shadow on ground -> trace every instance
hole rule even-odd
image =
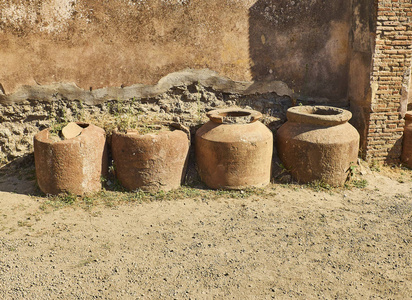
[[[36,182],[34,159],[34,154],[29,154],[22,157],[18,158],[7,164],[0,167],[0,191],[5,192],[10,192],[19,194],[32,195],[41,195]]]

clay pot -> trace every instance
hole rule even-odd
[[[273,133],[264,125],[258,121],[263,115],[255,110],[236,109],[223,109],[211,111],[207,115],[210,121],[197,130],[196,135],[195,146],[197,165],[199,174],[203,182],[212,189],[241,189],[249,187],[262,187],[266,185],[270,182],[271,172],[271,165],[273,150]]]
[[[54,141],[51,136],[49,129],[45,129],[34,136],[34,150],[37,181],[41,191],[47,194],[58,194],[63,192],[67,192],[79,195],[96,192],[100,190],[102,186],[102,176],[107,176],[108,160],[106,145],[105,130],[91,124],[83,123],[76,123],[83,128],[80,134],[73,138],[64,140]]]
[[[401,159],[402,163],[409,168],[412,168],[412,111],[410,111],[406,113],[405,118],[405,124],[403,138],[402,150]]]
[[[348,123],[352,115],[349,111],[337,108],[325,106],[297,106],[288,109],[287,114],[288,121],[277,131],[277,148],[279,156],[285,168],[289,170],[294,178],[299,182],[306,183],[317,180],[333,186],[338,186],[343,185],[348,176],[351,164],[355,164],[357,161],[359,146],[359,135],[356,129]]]
[[[115,166],[115,170],[116,176],[120,182],[126,189],[131,190],[139,189],[150,192],[167,191],[180,187],[185,174],[190,143],[186,133],[180,130],[170,131],[162,131],[157,133],[141,135],[138,131],[131,130],[126,133],[114,131],[112,137],[112,153]]]

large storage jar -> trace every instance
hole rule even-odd
[[[343,109],[325,106],[298,106],[288,109],[287,114],[288,121],[277,131],[277,148],[279,156],[285,168],[290,171],[293,177],[300,182],[305,183],[312,182],[317,180],[333,186],[338,186],[343,185],[349,174],[351,165],[356,164],[358,155],[359,145],[359,135],[356,129],[348,123],[352,115],[349,111]]]
[[[163,131],[156,133],[141,134],[135,130],[130,130],[126,132],[115,131],[112,136],[112,153],[115,166],[115,170],[116,176],[120,182],[126,189],[131,190],[139,189],[150,192],[167,191],[180,187],[185,174],[187,163],[190,142],[186,133],[180,130],[170,131]]]
[[[412,111],[410,111],[406,113],[405,118],[405,123],[402,149],[401,160],[404,165],[410,168],[412,168]]]
[[[240,189],[250,187],[262,187],[266,185],[270,182],[271,172],[271,165],[273,149],[273,136],[271,131],[263,124],[259,120],[263,115],[257,111],[242,109],[221,109],[209,112],[207,115],[210,121],[201,127],[196,133],[195,147],[198,171],[203,182],[208,186],[215,189]]]
[[[76,137],[68,139],[55,141],[53,140],[49,129],[45,129],[34,136],[34,148],[36,175],[38,184],[41,190],[47,194],[55,194],[67,192],[79,195],[96,192],[100,190],[102,186],[102,176],[107,175],[108,157],[107,155],[105,131],[98,127],[91,124],[83,123],[77,123],[82,129],[80,134]]]

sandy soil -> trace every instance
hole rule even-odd
[[[366,171],[361,177],[369,183],[366,188],[317,191],[306,186],[273,184],[259,192],[240,194],[205,192],[190,197],[161,201],[120,203],[111,207],[98,203],[87,209],[74,205],[56,209],[46,203],[51,199],[27,195],[36,192],[33,179],[30,173],[9,175],[5,173],[0,177],[0,276],[0,299],[277,299],[412,299],[412,171],[404,171],[403,177],[385,176],[380,172]]]

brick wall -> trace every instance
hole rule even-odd
[[[372,89],[371,110],[366,141],[366,149],[363,149],[366,160],[370,161],[374,160],[390,162],[398,160],[400,156],[402,144],[402,137],[404,124],[403,115],[407,102],[407,97],[401,93],[406,93],[408,89],[404,86],[409,84],[412,51],[411,47],[412,43],[412,7],[411,0],[379,0],[377,4],[377,20],[375,50],[373,58],[373,69],[371,75],[371,85]]]

